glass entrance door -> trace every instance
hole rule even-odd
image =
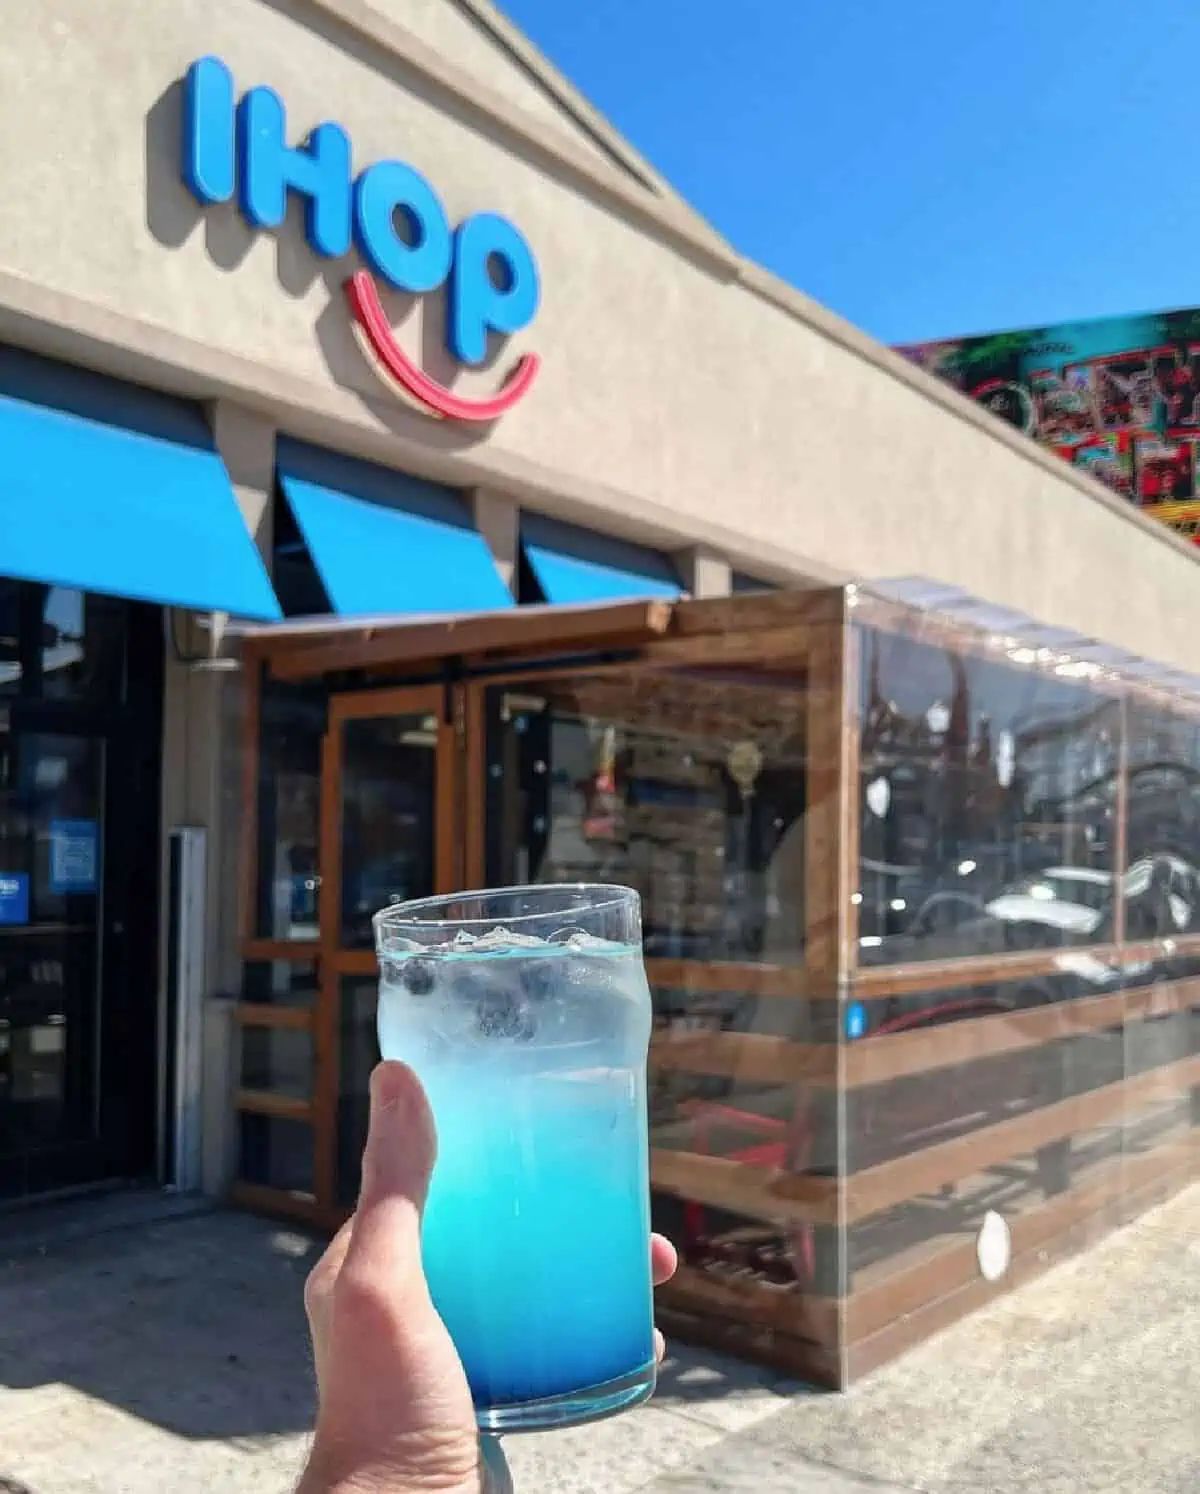
[[[88,1180],[102,1169],[99,1093],[102,867],[105,761],[104,741],[59,733],[31,732],[8,737],[0,781],[0,1194],[25,1194]]]
[[[441,686],[339,696],[332,701],[323,772],[323,864],[330,868],[322,887],[321,938],[326,971],[321,990],[328,1017],[327,1052],[338,1055],[324,1073],[336,1105],[332,1152],[332,1201],[342,1209],[354,1205],[367,1120],[369,1075],[378,1057],[375,1023],[377,988],[371,916],[382,907],[452,889],[455,869],[454,736]]]
[[[107,1180],[149,1177],[156,1161],[158,842],[162,635],[158,610],[65,590],[0,580],[0,1204]]]
[[[114,1111],[106,1102],[101,1075],[119,1089],[123,1060],[104,999],[105,943],[122,939],[124,926],[112,918],[106,892],[107,744],[105,738],[53,730],[15,730],[0,745],[0,1199],[40,1194],[134,1171],[113,1128]]]
[[[331,695],[320,750],[319,795],[312,793],[318,738],[310,731],[312,768],[287,793],[311,812],[279,813],[285,797],[276,786],[269,799],[272,844],[258,852],[258,897],[271,937],[257,936],[246,945],[248,981],[239,1015],[242,1037],[242,1084],[237,1097],[242,1142],[239,1193],[245,1201],[332,1225],[355,1203],[367,1117],[369,1074],[378,1057],[375,1029],[377,986],[371,916],[386,905],[451,889],[456,875],[456,735],[447,710],[448,693],[440,685]],[[286,880],[280,878],[280,846],[288,845]],[[294,778],[300,761],[293,741],[288,760]],[[279,764],[272,758],[268,782],[279,785]],[[285,903],[290,912],[282,925],[272,911]],[[263,737],[263,751],[275,754],[277,746]]]

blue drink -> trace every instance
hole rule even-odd
[[[438,1154],[423,1225],[424,1262],[434,1301],[466,1366],[481,1429],[497,1433],[576,1424],[639,1403],[652,1392],[655,1376],[649,1248],[648,1153],[645,1066],[651,1022],[650,997],[641,960],[637,896],[625,889],[542,887],[440,900],[388,909],[376,921],[381,970],[379,1033],[382,1055],[410,1063],[425,1084],[437,1123]]]

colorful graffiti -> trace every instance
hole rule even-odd
[[[1200,308],[1158,314],[1075,323],[900,347],[899,352],[987,407],[995,415],[1055,450],[1066,461],[1083,469],[1184,536],[1200,545]]]

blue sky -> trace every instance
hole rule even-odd
[[[884,340],[897,341],[1200,304],[1200,0],[1003,0],[996,4],[948,0],[500,0],[509,15],[693,204],[740,249]]]

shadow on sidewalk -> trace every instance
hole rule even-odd
[[[303,1280],[322,1247],[318,1241],[293,1229],[231,1213],[212,1214],[120,1229],[42,1247],[33,1253],[6,1253],[0,1240],[0,1409],[5,1387],[20,1390],[60,1383],[182,1437],[202,1439],[258,1439],[308,1430],[314,1409],[313,1375],[302,1302]]]
[[[781,1404],[802,1397],[823,1397],[826,1392],[757,1366],[739,1361],[707,1349],[697,1348],[668,1339],[668,1355],[660,1370],[654,1405],[685,1412],[717,1403],[727,1408],[751,1397],[758,1403],[775,1396]]]
[[[61,1384],[183,1438],[258,1441],[309,1430],[315,1406],[311,1357],[302,1303],[303,1282],[323,1242],[295,1228],[229,1212],[190,1212],[176,1219],[163,1219],[163,1206],[119,1200],[76,1204],[51,1228],[31,1213],[21,1229],[0,1232],[0,1422],[6,1387],[17,1391]],[[673,1342],[660,1376],[656,1405],[685,1412],[719,1403],[734,1417],[740,1399],[794,1395],[800,1387],[752,1366]]]

